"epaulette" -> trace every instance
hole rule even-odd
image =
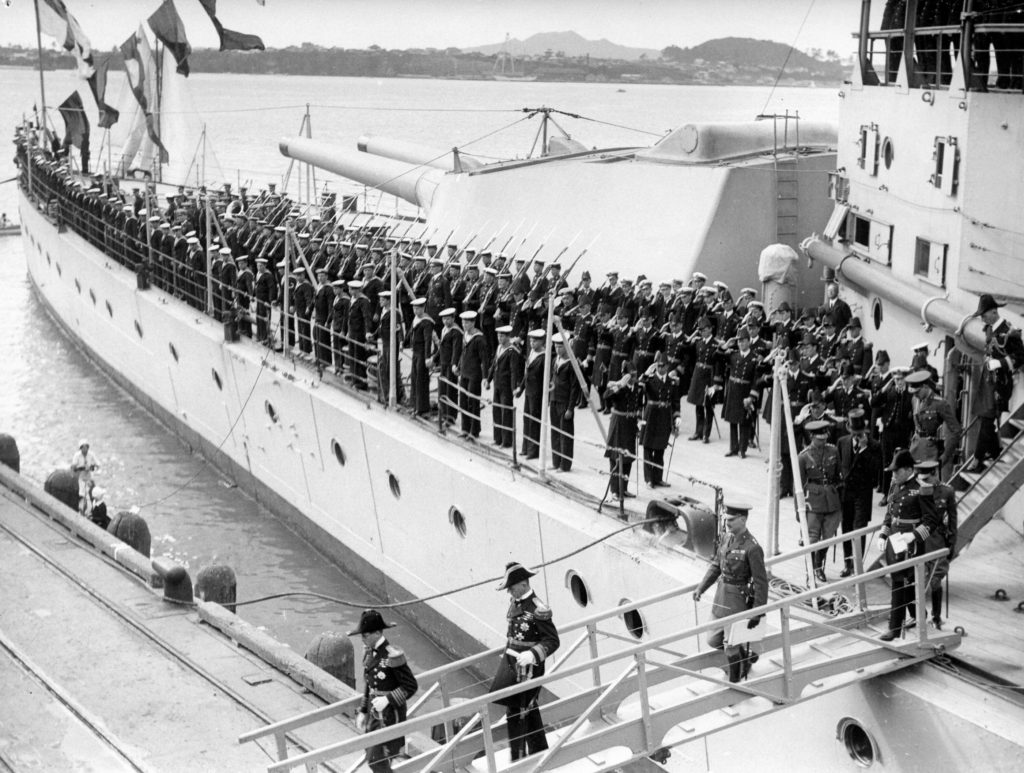
[[[538,599],[533,614],[539,620],[552,620],[552,610]]]
[[[389,644],[387,647],[387,654],[388,666],[393,667],[399,667],[406,664],[406,657],[404,651]]]

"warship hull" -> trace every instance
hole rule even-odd
[[[531,565],[569,554],[583,544],[608,537],[593,547],[541,570],[537,589],[565,621],[700,579],[707,565],[698,557],[661,545],[654,536],[639,530],[609,536],[621,524],[595,513],[592,507],[498,464],[426,428],[415,432],[408,420],[349,393],[322,385],[310,372],[252,342],[228,343],[221,325],[161,291],[137,289],[137,276],[73,233],[59,229],[21,193],[20,210],[28,274],[40,300],[60,326],[113,379],[210,461],[377,593],[393,601],[432,596],[495,576],[508,559]],[[928,665],[856,684],[674,749],[671,770],[747,769],[756,749],[759,770],[860,769],[867,754],[881,770],[1019,769],[1024,762],[1024,708],[973,683]],[[452,653],[465,655],[504,641],[501,598],[490,582],[407,608],[408,616]],[[666,602],[645,609],[645,629],[654,636],[697,623],[695,608]],[[591,609],[583,610],[574,591],[583,583]],[[623,620],[622,637],[629,641],[629,629]]]

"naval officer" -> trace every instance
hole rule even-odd
[[[507,591],[512,599],[507,612],[507,635],[506,650],[501,656],[499,667],[490,688],[491,693],[543,675],[545,671],[545,662],[558,648],[560,643],[558,633],[552,619],[552,611],[536,595],[530,586],[530,578],[536,574],[517,562],[506,563],[504,579],[497,589]],[[496,702],[506,707],[508,732],[512,761],[548,749],[541,716],[537,703],[540,687],[529,689]]]
[[[384,635],[384,630],[395,626],[384,622],[379,612],[369,609],[362,613],[358,627],[349,636],[359,635],[364,645],[364,689],[357,715],[357,728],[368,733],[405,721],[407,716],[407,702],[418,689],[418,683],[409,666],[402,650],[390,644]],[[391,759],[402,751],[405,743],[404,736],[366,748],[366,760],[373,773],[391,773]]]

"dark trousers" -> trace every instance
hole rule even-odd
[[[439,369],[438,384],[438,399],[439,411],[446,425],[454,425],[458,414],[458,396],[456,384],[456,377],[452,371],[450,365],[442,364]]]
[[[392,773],[391,760],[402,751],[404,744],[404,739],[397,739],[383,743],[371,746],[366,749],[367,764],[373,773]],[[382,729],[397,722],[400,718],[394,715],[394,709],[385,709],[384,718],[378,717],[372,712],[367,716],[366,733]]]
[[[655,485],[659,484],[663,481],[664,471],[664,449],[644,446],[643,450],[644,454],[644,464],[643,469],[644,479],[648,484]]]
[[[309,319],[300,316],[297,320],[297,332],[300,350],[304,353],[310,353],[312,350],[311,328]]]
[[[265,342],[269,337],[270,306],[266,303],[257,301],[256,305],[257,339],[261,342]]]
[[[358,388],[362,389],[366,388],[367,361],[368,353],[366,346],[352,338],[349,342],[349,365],[354,385]]]
[[[752,426],[747,421],[742,422],[729,422],[730,430],[730,453],[741,453],[745,454],[748,449],[752,434]]]
[[[844,492],[842,502],[842,532],[845,534],[867,526],[871,518],[873,488],[863,485],[859,491],[851,491],[848,487]],[[853,545],[851,541],[843,542],[843,552],[845,561],[849,563],[853,561]],[[860,536],[861,556],[863,560],[866,541],[866,536]]]
[[[388,404],[390,396],[390,351],[385,347],[378,356],[378,366],[377,371],[378,391],[381,402]],[[400,357],[396,355],[396,400],[399,404],[404,401],[405,397],[400,361]]]
[[[314,328],[314,335],[316,343],[316,358],[318,363],[323,364],[330,364],[331,358],[331,334],[326,321],[321,322],[317,322]]]
[[[713,407],[697,404],[695,408],[696,425],[694,435],[703,439],[709,439],[714,421]]]
[[[548,749],[546,737],[542,718],[534,697],[526,706],[521,703],[507,706],[507,726],[510,742],[511,759],[516,760]]]
[[[481,378],[461,377],[459,381],[459,403],[462,414],[462,432],[475,438],[480,436],[480,410]]]
[[[341,331],[337,330],[332,332],[332,340],[333,360],[335,368],[342,369],[346,363],[345,349],[346,345],[345,339]]]
[[[522,453],[526,459],[533,459],[539,457],[539,452],[541,425],[540,419],[542,406],[541,396],[531,398],[528,394],[524,400],[523,436]]]
[[[979,429],[974,454],[975,460],[984,461],[997,458],[1000,452],[1000,444],[996,417],[978,416]]]
[[[896,631],[901,629],[908,610],[913,608],[915,589],[913,568],[892,573],[891,606],[889,621],[889,630]]]
[[[611,495],[618,499],[623,499],[628,488],[628,484],[633,461],[633,456],[625,454],[615,454],[609,458],[610,478],[610,491]]]
[[[421,353],[414,352],[412,358],[411,390],[414,410],[417,415],[424,415],[430,412],[430,375],[426,360]]]
[[[574,416],[575,406],[567,403],[552,402],[550,406],[552,463],[554,468],[567,472],[571,469],[574,452]]]
[[[494,441],[496,445],[507,448],[512,448],[514,444],[514,420],[513,397],[511,388],[507,386],[501,387],[495,386],[493,390],[493,403],[492,412]]]

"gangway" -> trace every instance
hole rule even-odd
[[[950,477],[950,484],[958,491],[957,500],[960,523],[957,531],[956,556],[969,545],[984,526],[988,524],[1024,483],[1024,406],[1020,406],[999,426],[999,433],[1002,443],[1001,453],[979,475],[966,472],[967,462]]]
[[[864,572],[859,539],[879,529],[877,524],[766,560],[770,572],[788,563],[804,564],[810,552],[852,540],[856,574],[731,616],[705,622],[639,643],[620,634],[621,615],[672,601],[688,605],[696,584],[679,587],[560,626],[563,645],[545,675],[529,681],[529,687],[540,686],[550,750],[513,762],[507,753],[507,727],[494,700],[515,694],[524,686],[516,685],[456,704],[451,701],[450,676],[467,669],[491,666],[505,647],[499,647],[418,675],[421,690],[406,722],[288,758],[285,735],[312,723],[353,712],[358,699],[340,702],[243,734],[239,743],[274,737],[280,758],[267,771],[286,771],[303,766],[309,771],[328,761],[349,773],[361,766],[365,748],[401,736],[424,738],[443,725],[443,740],[392,764],[394,771],[511,772],[553,770],[574,762],[573,770],[604,771],[646,759],[660,751],[815,698],[848,685],[925,661],[959,646],[961,634],[933,630],[926,623],[926,563],[944,555],[944,549]],[[912,637],[882,643],[872,623],[887,618],[888,608],[871,608],[866,601],[865,585],[900,568],[914,570],[917,625]],[[765,614],[769,632],[759,645],[760,659],[746,682],[729,683],[720,676],[726,658],[703,643],[707,632]],[[850,594],[849,613],[830,618],[814,608],[822,598],[839,598],[843,592]],[[425,713],[427,700],[441,698],[442,708]]]

